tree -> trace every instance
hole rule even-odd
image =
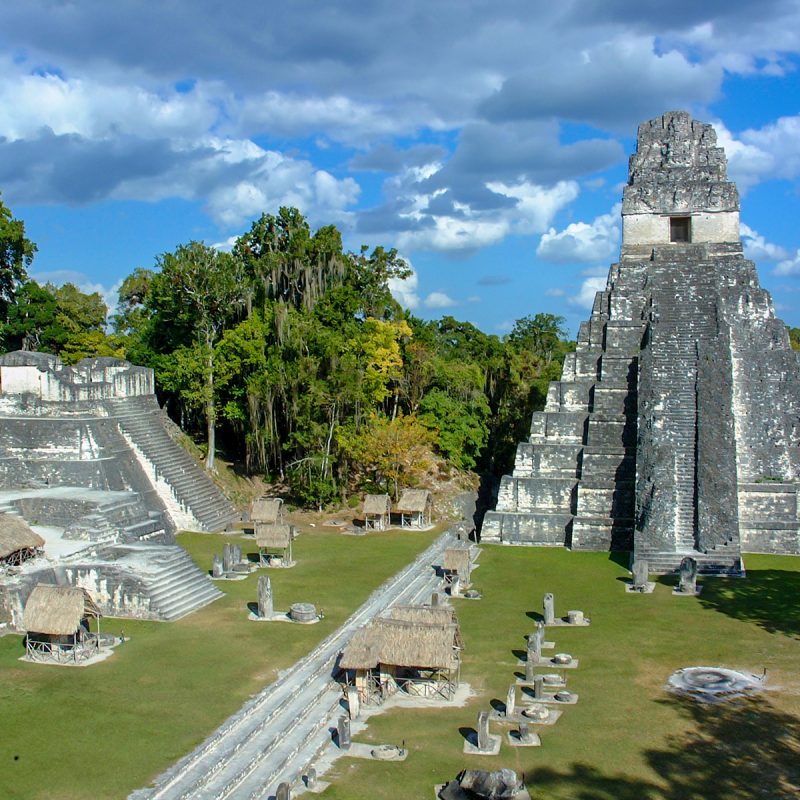
[[[8,307],[14,301],[17,287],[28,278],[26,268],[30,266],[37,248],[35,244],[26,238],[24,223],[20,220],[14,219],[9,208],[0,199],[0,315],[3,321],[7,320]]]
[[[394,420],[374,413],[369,422],[357,432],[341,427],[337,432],[337,438],[343,451],[377,482],[383,482],[398,500],[400,487],[416,484],[429,467],[434,436],[415,416],[398,415]]]
[[[517,351],[528,349],[546,365],[551,362],[558,349],[559,342],[566,337],[567,333],[564,327],[564,317],[548,313],[537,313],[533,318],[529,315],[516,321],[508,338],[509,343]]]
[[[174,253],[165,253],[156,260],[160,271],[153,277],[147,301],[154,310],[162,337],[166,340],[183,337],[193,339],[192,345],[200,349],[203,360],[203,379],[202,400],[206,420],[208,449],[206,467],[213,471],[216,441],[216,416],[214,374],[214,346],[228,322],[234,318],[238,309],[244,304],[246,287],[240,261],[229,254],[218,251],[199,242],[193,241],[188,244],[178,246]]]
[[[49,344],[57,338],[56,320],[57,308],[56,298],[46,287],[42,287],[35,281],[31,280],[22,284],[17,291],[14,302],[8,306],[6,321],[2,328],[3,349],[32,351],[49,349]]]

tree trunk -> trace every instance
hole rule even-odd
[[[206,404],[207,438],[208,450],[207,448],[206,468],[213,472],[215,468],[215,414],[214,391],[213,352],[213,340],[209,331],[206,335],[207,361],[206,389],[207,393]]]

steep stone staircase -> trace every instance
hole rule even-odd
[[[152,466],[157,476],[169,485],[177,502],[188,510],[206,531],[221,531],[237,516],[230,503],[203,471],[192,456],[172,440],[165,428],[160,417],[162,413],[154,398],[146,396],[119,400],[106,400],[105,404],[110,414],[118,424],[122,434],[132,441]]]
[[[109,562],[128,566],[133,569],[140,582],[139,590],[142,596],[150,598],[150,616],[165,621],[174,621],[221,598],[223,594],[197,565],[185,550],[176,545],[157,545],[149,544],[114,545],[101,552],[101,558],[107,558]]]
[[[657,574],[675,572],[684,556],[694,557],[702,574],[739,575],[743,570],[737,535],[727,535],[717,546],[705,551],[698,548],[698,460],[703,457],[697,445],[698,405],[697,393],[699,349],[716,335],[714,307],[713,266],[709,264],[705,270],[694,265],[694,282],[680,281],[686,263],[668,262],[655,267],[661,274],[661,288],[654,296],[650,333],[648,382],[653,404],[659,408],[652,411],[650,434],[656,444],[659,453],[656,476],[655,491],[663,507],[668,505],[671,519],[672,540],[667,548],[654,545],[647,536],[637,537],[636,556],[647,559],[650,572]]]

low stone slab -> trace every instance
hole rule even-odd
[[[626,593],[635,594],[651,594],[654,590],[657,583],[649,581],[647,583],[637,587],[632,581],[625,583],[625,589]]]
[[[510,720],[518,723],[523,721],[528,723],[529,725],[546,726],[554,725],[560,717],[563,712],[559,709],[550,707],[550,704],[535,701],[533,704],[528,704],[522,708],[515,714],[516,719]],[[546,718],[539,718],[536,716],[526,716],[525,709],[537,704],[541,705],[547,708],[548,714]]]
[[[346,754],[346,756],[372,760],[387,761],[405,761],[408,755],[408,751],[395,745],[352,742]]]
[[[536,747],[541,746],[541,740],[538,734],[531,732],[526,736],[521,736],[518,730],[507,731],[506,737],[507,743],[513,747]]]
[[[682,591],[678,588],[675,588],[671,591],[673,596],[690,597],[695,597],[701,594],[703,586],[697,585],[694,592],[688,591]]]
[[[550,689],[562,689],[566,688],[566,679],[560,675],[553,675],[552,678],[558,678],[558,680],[548,680],[546,678],[543,685]],[[530,681],[524,678],[518,678],[515,683],[520,686],[533,686],[535,681]]]
[[[558,618],[551,622],[545,623],[547,627],[569,627],[573,628],[578,627],[588,627],[591,623],[590,619],[584,617],[581,621],[571,622],[566,618]]]
[[[248,616],[248,620],[258,622],[288,622],[296,624],[302,624],[306,625],[315,624],[322,618],[318,615],[313,619],[307,620],[302,620],[294,619],[290,616],[290,612],[275,611],[271,616],[260,617],[251,611]]]
[[[475,755],[495,756],[499,754],[500,750],[502,737],[499,735],[491,734],[488,736],[489,742],[489,747],[485,750],[481,750],[475,743],[465,740],[462,751],[464,754]]]
[[[578,667],[579,659],[572,658],[568,663],[559,663],[555,661],[555,657],[540,657],[542,656],[533,658],[532,662],[535,666],[540,667],[563,669],[573,669]],[[526,661],[522,660],[518,663],[524,666],[525,662]]]
[[[542,698],[535,699],[534,702],[546,705],[555,705],[560,706],[573,705],[577,703],[579,698],[578,694],[567,692],[557,692],[555,693],[545,693]],[[568,695],[568,698],[559,700],[556,695]]]

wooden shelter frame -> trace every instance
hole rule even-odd
[[[260,567],[271,567],[273,558],[280,558],[285,565],[293,564],[293,552],[292,545],[294,537],[294,530],[290,525],[272,526],[257,524],[255,531],[256,542],[258,547],[258,562]],[[279,544],[276,540],[283,537],[285,528],[285,541]],[[279,537],[277,528],[281,529]]]
[[[431,525],[432,519],[432,499],[429,490],[405,490],[395,508],[395,513],[399,515],[401,528],[416,528],[420,529]],[[421,508],[416,507],[416,501],[424,493],[424,499]]]
[[[384,530],[389,526],[391,517],[391,501],[388,495],[366,495],[364,503],[364,530]]]
[[[83,613],[74,632],[70,634],[57,634],[31,630],[27,632],[25,643],[27,656],[30,660],[43,663],[74,664],[89,660],[100,651],[100,619],[102,614],[84,589],[85,596]],[[96,631],[92,632],[90,626],[90,619],[96,620]]]
[[[392,696],[401,692],[407,695],[429,699],[441,698],[449,701],[454,699],[460,680],[460,665],[454,670],[450,670],[398,667],[380,664],[376,667],[366,671],[365,680],[360,687],[353,671],[348,671],[347,686],[357,687],[360,702],[366,705],[381,705]]]
[[[472,561],[471,554],[468,548],[447,548],[444,553],[442,569],[442,573],[446,587],[451,587],[456,576],[461,583],[462,588],[469,586],[472,566]]]

